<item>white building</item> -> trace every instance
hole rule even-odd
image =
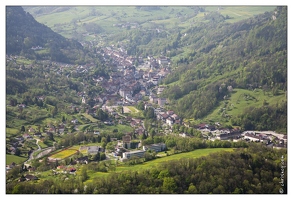
[[[143,150],[146,150],[144,151],[149,150],[153,150],[157,152],[160,152],[166,150],[166,146],[165,143],[157,143],[159,144],[155,144],[144,146],[143,145]]]
[[[122,159],[128,159],[135,156],[141,158],[144,156],[145,152],[144,150],[136,150],[138,151],[124,152],[122,155]]]

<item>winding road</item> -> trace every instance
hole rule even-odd
[[[41,139],[36,139],[36,144],[38,147],[39,148],[35,150],[31,152],[31,153],[27,161],[24,162],[24,164],[28,164],[26,163],[32,160],[35,159],[36,159],[48,154],[55,149],[53,148],[55,147],[49,147],[42,149],[38,143],[40,140]],[[44,150],[35,156],[37,157],[34,157],[34,153],[38,151],[41,151],[42,150]],[[54,146],[55,141],[53,144]]]

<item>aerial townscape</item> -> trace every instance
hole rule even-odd
[[[6,6],[6,162],[6,194],[287,194],[287,38],[287,6],[193,6]]]

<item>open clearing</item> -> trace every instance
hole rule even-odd
[[[124,106],[123,109],[124,109],[124,113],[137,113],[140,111],[138,110],[133,106]]]

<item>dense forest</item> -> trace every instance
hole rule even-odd
[[[287,128],[287,100],[286,102],[282,102],[279,106],[279,104],[273,105],[266,105],[266,103],[263,107],[259,108],[255,108],[251,107],[246,108],[245,112],[232,119],[233,126],[234,125],[238,125],[242,127],[246,130],[271,130],[278,129]]]
[[[20,55],[24,56],[33,60],[40,59],[63,62],[70,63],[84,63],[85,59],[86,53],[81,44],[77,41],[65,38],[59,34],[54,32],[48,27],[36,21],[33,16],[23,10],[23,8],[19,6],[6,6],[6,54],[11,55]],[[36,51],[31,48],[40,46],[42,49],[42,51]]]
[[[169,194],[262,194],[278,194],[281,188],[284,194],[287,194],[287,169],[283,177],[281,176],[282,170],[282,165],[287,163],[286,154],[286,150],[281,150],[277,151],[257,144],[252,144],[246,149],[238,149],[231,153],[224,152],[212,154],[208,156],[195,159],[191,158],[187,159],[180,159],[180,162],[176,161],[170,161],[163,163],[156,168],[145,170],[122,173],[116,172],[112,172],[109,176],[102,178],[97,178],[85,184],[84,182],[87,178],[86,170],[82,170],[81,174],[64,181],[47,180],[43,181],[18,183],[16,186],[13,182],[6,184],[6,190],[8,194],[66,194],[70,193],[87,194],[160,194],[164,193]],[[280,181],[280,176],[285,178]],[[283,186],[279,183],[282,182]]]

